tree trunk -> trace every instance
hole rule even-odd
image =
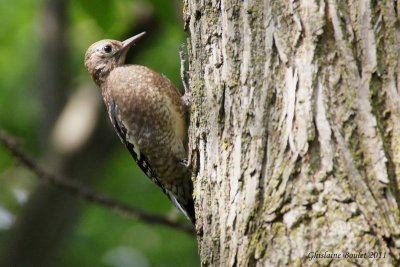
[[[400,266],[400,88],[398,1],[348,1],[198,0],[186,0],[184,8],[185,24],[189,31],[190,83],[193,95],[191,126],[191,157],[195,172],[194,176],[198,239],[202,266],[382,266]]]

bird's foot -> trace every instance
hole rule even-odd
[[[189,163],[187,158],[183,159],[181,159],[179,160],[180,164],[181,164],[187,167],[189,166]]]
[[[186,95],[182,96],[182,100],[185,107],[187,111],[190,111],[190,109],[192,101],[192,96],[190,92],[189,93],[185,93],[185,94]]]

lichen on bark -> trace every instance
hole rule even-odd
[[[400,140],[399,51],[397,47],[399,36],[397,10],[392,1],[319,1],[211,0],[186,0],[184,12],[185,24],[190,34],[188,41],[193,104],[190,134],[192,160],[197,163],[194,177],[199,248],[202,266],[309,266],[316,265],[349,266],[356,264],[363,266],[396,266],[400,264],[400,216],[399,212],[400,156]],[[364,252],[377,251],[385,253],[386,257],[377,259],[349,258],[334,259],[328,258],[310,259],[309,253],[318,251],[339,252]]]

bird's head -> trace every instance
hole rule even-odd
[[[109,73],[116,67],[123,65],[125,61],[126,55],[130,47],[132,47],[146,32],[142,32],[122,42],[115,40],[110,40],[108,39],[99,41],[91,45],[86,52],[85,57],[85,66],[91,76],[96,83],[96,84],[101,85],[105,80]]]

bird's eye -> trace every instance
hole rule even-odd
[[[106,45],[103,47],[103,51],[106,53],[110,53],[112,50],[112,46],[110,45]]]

